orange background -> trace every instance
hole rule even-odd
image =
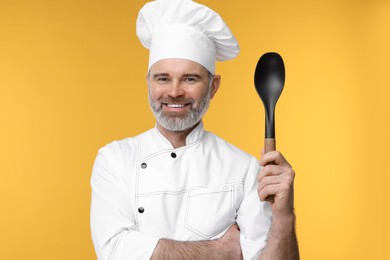
[[[264,134],[263,106],[253,87],[253,74],[258,59],[264,52],[277,51],[284,57],[286,69],[286,85],[277,107],[277,145],[296,170],[296,201],[297,229],[302,259],[368,259],[373,260],[390,259],[390,185],[389,120],[390,2],[382,0],[364,1],[285,1],[231,1],[201,0],[221,14],[238,39],[242,50],[238,58],[218,65],[217,72],[222,75],[222,84],[204,121],[206,128],[254,155],[259,155]],[[0,5],[0,237],[0,259],[95,259],[89,229],[90,177],[92,165],[98,149],[113,140],[135,135],[154,126],[154,119],[148,107],[146,86],[147,52],[140,44],[135,34],[135,20],[139,10],[146,1],[1,0]]]

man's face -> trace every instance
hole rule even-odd
[[[151,68],[148,75],[149,97],[151,108],[159,124],[166,129],[172,131],[181,131],[189,129],[199,122],[207,110],[210,100],[214,95],[219,86],[220,76],[211,76],[209,72],[201,65],[192,61],[181,59],[165,59],[155,63]]]

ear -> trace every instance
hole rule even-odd
[[[211,86],[212,90],[211,88],[211,99],[213,98],[219,88],[221,81],[221,76],[219,75],[214,75],[213,80]]]
[[[148,72],[145,76],[146,81],[147,85],[148,86],[149,86],[149,82],[150,72],[149,70]]]

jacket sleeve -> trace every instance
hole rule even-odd
[[[123,167],[120,162],[120,158],[111,150],[106,147],[100,150],[95,161],[92,173],[91,182],[92,191],[90,219],[92,238],[96,253],[99,260],[109,260],[150,259],[159,238],[152,237],[138,232],[136,227],[132,202],[130,193],[125,183]]]
[[[256,177],[260,167],[256,159],[253,157],[245,183],[244,188],[244,198],[237,213],[237,217],[236,221],[240,229],[240,239],[243,256],[243,259],[258,259],[259,256],[266,244],[268,235],[272,220],[272,212],[268,202],[261,202],[258,196],[257,189],[257,182]]]

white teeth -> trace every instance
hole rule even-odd
[[[181,108],[185,106],[186,105],[176,104],[167,104],[168,107],[173,108]]]

